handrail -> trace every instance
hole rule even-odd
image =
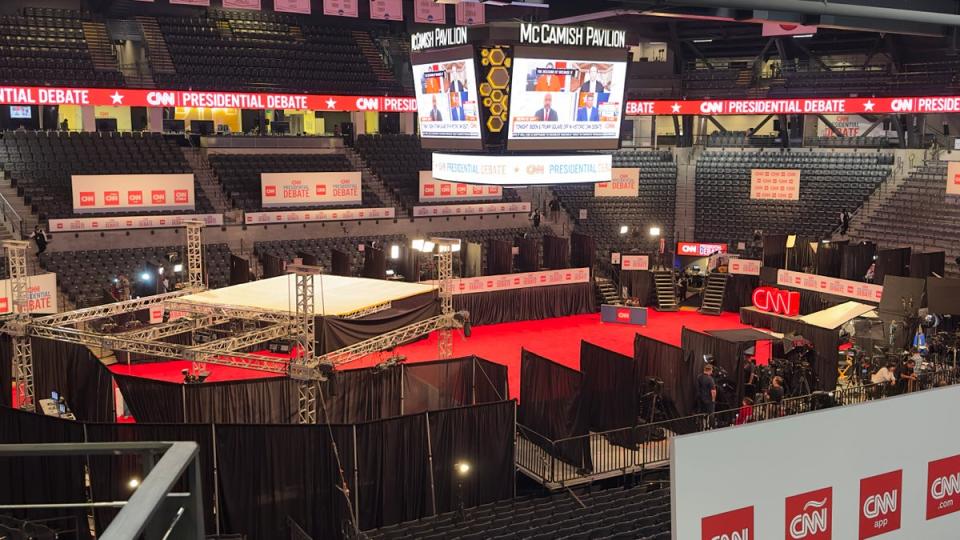
[[[19,237],[21,240],[26,238],[24,231],[24,220],[4,196],[0,193],[0,215],[4,222],[10,221],[13,225],[13,232],[15,237]]]

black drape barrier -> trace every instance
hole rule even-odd
[[[137,422],[162,423],[178,423],[185,422],[184,401],[184,384],[114,374],[114,378],[124,397],[124,401],[131,414]]]
[[[356,423],[401,415],[401,394],[402,368],[381,369],[367,368],[367,369],[337,370],[330,379],[321,385],[327,407],[330,423]]]
[[[485,275],[496,275],[512,273],[512,266],[513,258],[512,249],[513,247],[512,242],[502,240],[488,239],[487,244],[486,267]]]
[[[352,276],[352,259],[350,254],[337,249],[331,249],[331,272],[333,275],[349,277]]]
[[[274,377],[261,379],[184,385],[184,406],[186,422],[191,423],[260,423],[281,424],[297,422],[298,400],[298,391],[296,382],[286,377]]]
[[[786,245],[787,235],[777,234],[773,235],[764,235],[762,240],[763,246],[763,265],[775,268],[784,268],[786,260]]]
[[[759,285],[759,276],[755,276],[738,274],[732,274],[728,276],[726,284],[723,302],[723,310],[730,312],[739,312],[740,307],[748,306],[752,305],[752,293]]]
[[[251,279],[249,263],[247,259],[231,254],[230,257],[230,285],[236,285],[249,282]]]
[[[0,459],[0,504],[25,504],[64,503],[68,502],[81,503],[87,500],[84,478],[86,460],[84,456],[59,457],[7,458]],[[0,407],[0,444],[55,443],[84,442],[84,427],[81,423]],[[5,511],[1,513],[27,519],[41,519],[68,516],[75,518],[80,538],[87,539],[89,535],[86,525],[87,508],[73,509],[18,511]],[[9,395],[9,385],[3,389]]]
[[[636,423],[639,409],[637,380],[637,364],[633,358],[611,351],[582,340],[580,354],[580,370],[582,374],[582,397],[587,413],[590,431],[603,432],[633,427]],[[624,430],[608,434],[607,438],[611,443],[632,448],[637,444],[631,430]]]
[[[505,400],[509,399],[508,370],[507,366],[480,358],[475,358],[475,394],[476,398],[475,403],[486,403]]]
[[[596,312],[596,301],[592,282],[574,284],[524,288],[502,291],[455,295],[453,299],[454,310],[465,310],[469,312],[471,323],[475,325],[483,325],[526,320],[534,320]]]
[[[811,272],[815,271],[816,254],[810,244],[820,241],[816,238],[797,236],[794,243],[794,248],[787,248],[787,269],[803,272]]]
[[[849,244],[842,246],[840,250],[841,262],[840,278],[855,281],[864,281],[864,277],[871,264],[874,263],[877,247],[875,243],[862,243],[858,244]]]
[[[840,277],[841,267],[841,252],[842,246],[847,242],[833,242],[828,244],[821,243],[818,247],[817,252],[816,274],[832,277]]]
[[[262,254],[261,259],[263,270],[262,278],[269,278],[283,275],[284,271],[284,261],[280,258],[271,254]]]
[[[560,269],[570,267],[570,244],[567,238],[548,235],[543,236],[543,266],[548,269]]]
[[[570,237],[571,251],[571,266],[577,268],[586,267],[592,269],[596,262],[596,243],[593,237],[584,234],[576,233],[572,233]]]
[[[480,243],[464,242],[461,249],[462,259],[462,277],[476,277],[482,275],[482,247]]]
[[[31,338],[34,368],[34,387],[37,400],[50,397],[52,391],[56,391],[64,398],[77,419],[85,421],[110,422],[115,421],[116,415],[114,410],[113,375],[86,346],[38,338]],[[6,390],[9,396],[9,385]]]
[[[364,264],[362,273],[362,277],[378,279],[385,279],[386,275],[386,259],[384,250],[368,246],[364,249]]]
[[[12,382],[12,373],[13,351],[12,339],[7,333],[0,333],[0,406],[11,406],[12,392],[11,394]]]
[[[519,249],[518,270],[521,272],[533,272],[539,270],[540,266],[540,244],[537,238],[518,238],[516,241]]]
[[[720,403],[721,397],[718,392],[717,410],[738,407],[743,396],[743,375],[742,375],[744,352],[750,345],[746,343],[738,343],[727,341],[712,335],[698,332],[685,327],[681,331],[681,348],[686,362],[695,364],[700,366],[699,372],[702,374],[703,356],[707,354],[714,356],[715,364],[724,370],[730,383],[736,390],[735,395],[728,396],[728,403]],[[688,382],[695,388],[696,380]],[[719,375],[715,370],[714,377]]]
[[[897,276],[909,276],[909,265],[911,254],[911,247],[903,248],[883,250],[878,251],[875,272],[874,283],[883,283],[884,276],[888,275]]]
[[[960,314],[960,279],[946,278],[927,278],[926,283],[928,302],[928,307],[931,313],[943,315],[949,314],[954,315]]]
[[[582,398],[582,374],[524,349],[521,353],[521,393],[523,397],[518,410],[518,423],[534,432],[528,434],[534,443],[542,447],[546,452],[579,468],[592,470],[592,462],[588,437],[578,437],[589,434],[588,414]],[[574,440],[560,443],[547,442],[576,437]]]
[[[840,344],[839,329],[826,329],[805,323],[797,319],[791,319],[778,316],[774,314],[751,309],[742,309],[740,313],[741,322],[758,328],[764,328],[783,334],[791,333],[802,336],[812,342],[814,349],[812,367],[817,379],[812,390],[833,391],[836,386],[837,376],[838,351]]]
[[[637,364],[637,386],[645,385],[650,378],[663,381],[662,395],[665,405],[671,403],[678,416],[683,417],[695,414],[696,396],[696,378],[702,371],[702,360],[686,358],[681,348],[637,333],[634,343],[634,358]]]
[[[333,351],[434,316],[440,314],[440,308],[436,290],[392,302],[391,308],[357,319],[329,316],[316,318],[318,331],[317,348],[324,353]]]
[[[925,278],[933,276],[934,273],[942,277],[945,275],[945,252],[941,251],[940,252],[922,253],[913,253],[910,258],[910,277],[919,278]]]
[[[638,299],[641,306],[647,306],[656,305],[653,273],[649,271],[621,271],[621,286],[627,287],[629,296]]]
[[[295,254],[297,258],[301,259],[303,265],[308,265],[315,266],[319,264],[319,261],[317,256],[309,252],[303,251],[296,251]]]

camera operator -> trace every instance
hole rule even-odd
[[[893,362],[888,362],[885,366],[881,367],[877,372],[871,375],[871,383],[876,385],[876,397],[882,397],[886,396],[896,383],[897,378],[895,372],[896,364]]]
[[[697,398],[698,412],[709,415],[713,414],[715,410],[717,391],[716,383],[713,377],[714,365],[707,363],[703,368],[703,373],[699,375],[696,382],[697,386]]]
[[[774,404],[775,413],[774,416],[781,416],[781,407],[785,392],[783,386],[783,379],[779,376],[774,376],[771,381],[771,385],[766,392],[766,397],[767,401]]]
[[[757,383],[759,379],[759,375],[757,373],[756,357],[750,357],[747,362],[743,365],[744,395],[752,400],[756,399],[757,389]]]

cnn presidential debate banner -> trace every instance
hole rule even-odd
[[[594,184],[594,197],[637,197],[639,194],[639,168],[612,168],[612,179],[608,182],[601,182]]]
[[[122,174],[120,175],[72,175],[72,187],[73,207],[74,213],[107,212],[128,212],[146,210],[195,210],[194,178],[193,174]]]
[[[390,207],[382,208],[357,208],[313,210],[302,211],[288,210],[269,212],[245,212],[245,224],[261,224],[326,221],[351,221],[373,219],[393,219],[395,215],[395,209]]]
[[[419,198],[420,202],[467,200],[477,199],[498,200],[502,198],[502,187],[495,185],[483,185],[459,183],[438,180],[434,178],[431,171],[419,171]]]
[[[355,204],[362,202],[361,191],[361,171],[345,172],[261,173],[262,207],[282,207],[305,206],[336,203]]]
[[[176,214],[172,215],[130,215],[90,218],[49,219],[49,229],[51,233],[113,230],[136,229],[171,228],[182,227],[186,221],[199,221],[208,226],[220,226],[224,223],[222,214]]]
[[[466,215],[477,215],[511,213],[529,213],[532,205],[528,202],[518,202],[475,203],[471,204],[453,204],[422,206],[413,206],[413,213],[414,217],[424,217]]]
[[[750,198],[757,200],[799,200],[800,184],[800,169],[751,169],[751,183]]]
[[[946,195],[960,195],[960,162],[948,162],[946,185]]]
[[[27,297],[27,313],[49,314],[58,312],[56,273],[45,273],[37,275],[28,276]],[[0,315],[12,313],[15,308],[11,292],[11,280],[0,280]]]

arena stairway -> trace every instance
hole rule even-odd
[[[607,278],[596,277],[595,282],[596,297],[597,299],[598,305],[608,304],[609,305],[621,305],[622,301],[616,285],[613,281]]]
[[[704,314],[717,315],[721,315],[728,276],[728,274],[715,272],[708,276],[706,285],[704,289],[701,306],[699,312]]]
[[[676,301],[676,290],[672,272],[668,271],[659,271],[654,273],[654,280],[658,311],[677,311],[678,307]]]

